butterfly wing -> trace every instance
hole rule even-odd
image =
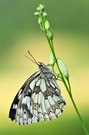
[[[39,87],[40,91],[37,96],[37,93],[34,99],[34,101],[36,97],[38,99],[37,101],[37,105],[39,105],[39,107],[37,106],[39,108],[34,108],[37,110],[38,114],[38,121],[43,120],[50,120],[59,116],[63,111],[64,107],[66,104],[65,100],[62,98],[60,90],[56,82],[55,78],[47,79],[49,78],[41,78],[40,81],[40,83],[37,82],[36,85]]]
[[[38,74],[40,73],[36,72],[31,76],[30,76],[20,89],[16,95],[11,106],[9,113],[9,118],[11,118],[11,120],[14,120],[16,116],[16,110],[18,110],[18,105],[20,101],[22,98],[23,93],[27,90],[30,92],[32,91],[30,90],[28,84],[29,86],[29,84],[33,79],[38,77],[40,75]]]
[[[9,117],[13,120],[15,119],[15,121],[21,125],[26,124],[28,124],[44,120],[50,120],[59,116],[63,111],[63,109],[66,103],[65,102],[61,95],[61,93],[59,89],[55,79],[54,78],[48,79],[49,78],[44,78],[44,75],[43,77],[41,73],[37,72],[29,78],[22,87],[17,94],[12,104],[10,111]]]

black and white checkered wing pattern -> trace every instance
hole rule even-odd
[[[30,77],[22,87],[18,93],[17,94],[15,98],[11,107],[9,116],[12,120],[16,119],[14,120],[21,125],[26,124],[28,124],[44,120],[50,120],[59,116],[63,111],[63,109],[66,103],[65,102],[61,95],[61,93],[59,89],[55,79],[54,78],[48,79],[50,78],[44,78],[46,77],[42,76],[41,72],[37,72],[31,77]]]
[[[29,93],[29,97],[31,97],[31,89],[29,89],[29,84],[31,81],[39,76],[39,72],[35,72],[32,76],[30,76],[20,89],[16,95],[10,109],[9,114],[9,118],[11,118],[11,120],[15,120],[17,111],[18,110],[20,105],[19,106],[20,101],[21,103],[22,97],[23,99],[26,95],[25,93],[28,92]],[[23,96],[24,96],[24,97],[23,97]]]

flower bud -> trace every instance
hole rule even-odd
[[[46,20],[45,23],[45,28],[47,31],[50,27],[50,25],[48,20]]]
[[[35,16],[39,16],[39,12],[35,12],[34,14]]]
[[[40,4],[37,8],[38,11],[43,11],[45,7],[44,5]]]
[[[50,65],[51,65],[55,64],[55,60],[52,52],[50,54]]]
[[[42,16],[39,16],[38,20],[38,24],[41,24],[42,22]]]
[[[53,39],[53,35],[51,31],[49,30],[47,30],[47,33],[46,33],[49,40],[52,40]]]
[[[58,58],[57,61],[60,69],[64,77],[67,79],[69,78],[69,74],[68,70],[66,66],[60,58]]]
[[[43,17],[47,17],[47,13],[45,12],[43,12]]]

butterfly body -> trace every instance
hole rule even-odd
[[[59,88],[56,82],[56,78],[54,74],[46,65],[40,62],[38,64],[39,70],[40,71],[36,72],[30,77],[26,81],[18,92],[14,100],[10,109],[9,116],[10,119],[11,117],[11,120],[15,120],[18,124],[23,125],[24,125],[44,120],[50,120],[59,116],[63,111],[63,109],[66,103],[62,96]]]

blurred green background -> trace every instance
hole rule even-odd
[[[64,113],[57,119],[50,122],[42,122],[33,124],[26,126],[18,126],[15,122],[11,122],[8,116],[10,106],[13,100],[15,95],[21,86],[29,76],[38,70],[36,66],[23,56],[27,54],[27,50],[29,50],[37,60],[45,63],[49,63],[49,56],[50,50],[46,40],[43,33],[41,32],[37,23],[37,18],[32,14],[36,11],[36,7],[41,3],[45,5],[49,20],[52,26],[54,33],[54,43],[56,52],[58,57],[61,57],[69,69],[73,95],[79,109],[82,115],[86,125],[89,131],[89,1],[87,0],[47,0],[49,1],[43,0],[33,0],[35,1],[27,0],[0,0],[0,134],[12,135],[20,135],[18,134],[25,135],[23,134],[40,135],[60,135],[58,134],[64,135],[68,134],[69,135],[84,135],[83,129],[82,129],[78,118],[66,91],[62,83],[58,82],[61,88],[61,92],[67,103]]]

